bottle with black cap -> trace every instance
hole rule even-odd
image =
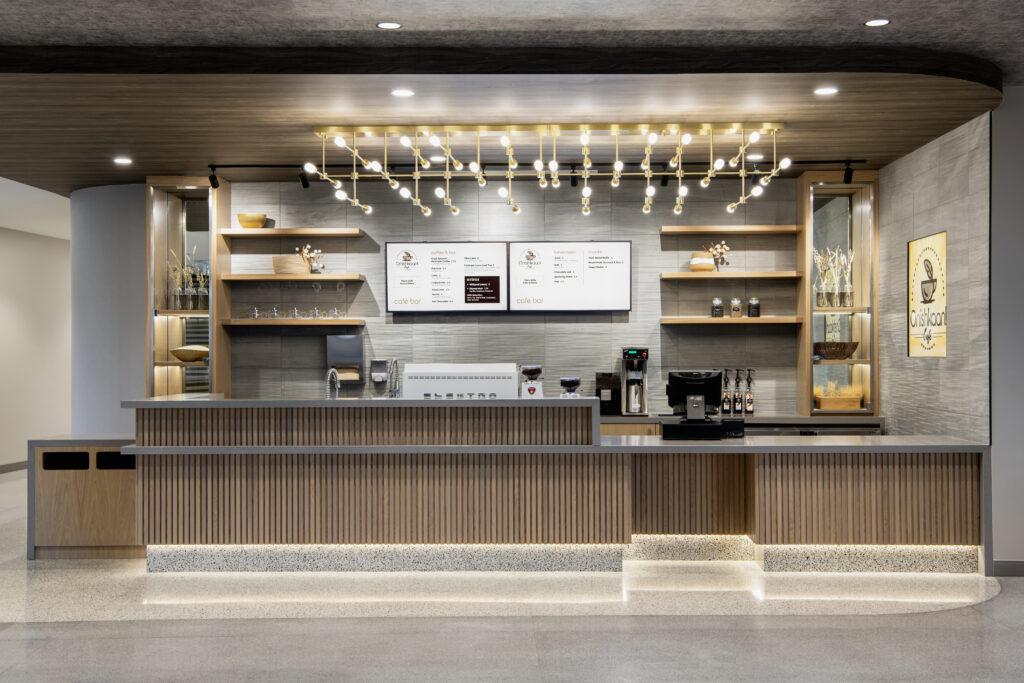
[[[736,415],[742,415],[744,412],[744,394],[741,387],[741,377],[742,369],[736,369],[733,397],[733,413]]]
[[[729,372],[727,369],[723,371],[724,384],[722,394],[721,409],[721,413],[723,416],[732,414],[732,395],[729,388],[730,387]]]

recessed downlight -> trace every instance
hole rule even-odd
[[[875,19],[871,19],[865,22],[865,26],[870,27],[882,27],[890,24],[890,20],[885,18],[877,18]]]
[[[113,162],[117,165],[124,166],[128,166],[133,163],[131,158],[126,156],[118,156],[113,158]]]
[[[748,161],[761,161],[764,159],[764,155],[761,153],[750,153],[745,156]]]
[[[433,163],[444,163],[446,157],[442,155],[433,155],[428,158]]]
[[[402,25],[400,23],[392,21],[381,21],[376,24],[377,28],[385,30],[395,30],[400,29]]]
[[[814,90],[814,94],[820,96],[833,96],[839,92],[838,88],[834,86],[820,86]]]
[[[410,89],[406,88],[396,88],[391,91],[392,96],[402,98],[406,98],[414,96],[414,91]]]

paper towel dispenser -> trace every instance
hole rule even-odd
[[[327,369],[336,369],[339,383],[364,383],[363,367],[364,363],[364,357],[363,336],[358,335],[327,335],[326,340]]]

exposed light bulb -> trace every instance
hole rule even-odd
[[[682,137],[681,141],[683,145],[689,145],[692,141],[692,135],[689,133],[685,133]]]
[[[342,183],[339,179],[335,179],[331,181],[331,185],[337,190],[342,188]]]
[[[542,160],[538,158],[533,163],[534,169],[538,172],[542,172],[544,168],[544,165]]]
[[[580,136],[580,144],[583,146],[588,146],[590,143],[590,136],[588,132],[583,132]]]
[[[787,169],[791,166],[792,162],[790,158],[786,157],[780,160],[779,165],[780,169]]]
[[[540,177],[538,181],[539,187],[544,188],[548,187],[548,182],[546,178],[542,176],[543,177]]]
[[[508,163],[510,169],[514,170],[518,168],[518,161],[513,158],[509,160],[509,165]]]
[[[503,185],[498,188],[497,192],[500,197],[504,199],[508,197],[509,193],[508,188]]]
[[[428,160],[425,159],[421,160],[421,168],[425,169],[429,169],[431,166],[431,162]]]
[[[341,135],[336,135],[333,140],[334,144],[340,148],[347,148],[347,142],[345,138]]]
[[[480,172],[480,165],[475,161],[471,161],[468,166],[469,170],[474,174]]]
[[[758,131],[754,131],[749,134],[748,139],[748,144],[753,144],[759,141],[761,137],[761,135]]]
[[[517,215],[519,214],[521,210],[519,205],[517,204],[512,207],[512,213]]]
[[[440,138],[436,135],[433,134],[429,136],[428,140],[431,145],[435,147],[441,147],[441,142]]]
[[[432,214],[432,209],[428,206],[425,205],[421,206],[421,211],[422,215],[428,217]]]
[[[679,185],[678,190],[678,196],[683,197],[687,196],[689,193],[689,189],[687,185]]]
[[[400,144],[405,147],[410,147],[412,143],[410,138],[406,135],[402,135],[399,140]]]
[[[642,213],[646,214],[650,214],[651,212],[651,207],[649,204],[645,204],[642,208]]]
[[[412,194],[408,187],[400,187],[399,192],[400,196],[405,199],[409,199]]]
[[[551,159],[548,163],[548,169],[553,173],[557,172],[559,168],[559,165],[556,159]]]
[[[750,189],[750,194],[754,197],[758,197],[762,195],[765,189],[760,185],[755,185]]]
[[[617,159],[614,163],[613,166],[614,171],[621,173],[624,168],[624,163],[620,160]]]
[[[761,177],[759,181],[761,186],[766,186],[770,183],[771,177],[767,175]]]
[[[314,163],[310,162],[306,162],[303,166],[303,170],[307,173],[314,174],[312,173],[317,173],[317,167]]]
[[[591,158],[587,157],[585,159],[584,157],[582,164],[585,169],[587,169],[591,168],[592,164]]]
[[[678,203],[674,205],[673,210],[673,214],[677,215],[681,214],[683,210],[683,206]]]
[[[729,204],[726,208],[726,211],[731,214],[735,213],[737,206],[735,203],[731,203],[733,204]]]
[[[511,141],[508,135],[502,135],[499,140],[501,145],[506,148],[510,146]]]
[[[370,162],[370,169],[378,173],[382,172],[382,164],[378,160],[374,160]]]
[[[702,188],[706,188],[709,187],[710,183],[710,179],[706,176],[701,179],[699,184]]]
[[[552,177],[551,184],[552,188],[557,189],[560,187],[560,181],[558,177],[554,177],[553,179]]]
[[[361,208],[364,214],[367,215],[371,214],[374,208],[370,205],[362,205]]]
[[[435,196],[440,199],[444,199],[446,195],[445,189],[439,186],[435,188],[434,192]]]
[[[668,163],[670,168],[677,168],[678,164],[678,160],[676,156],[672,157]]]
[[[582,190],[581,193],[583,197],[587,198],[591,197],[592,193],[592,188],[588,185],[589,186],[585,186]]]
[[[714,162],[713,166],[715,170],[721,170],[725,165],[725,160],[721,158],[717,158]]]
[[[478,186],[482,188],[487,186],[487,181],[485,177],[484,176],[480,176],[477,180]]]
[[[456,159],[452,159],[452,164],[453,168],[457,171],[461,171],[463,169],[463,165],[462,162]]]
[[[390,188],[393,190],[399,189],[400,185],[399,181],[393,178],[389,178],[388,181]]]
[[[659,137],[657,133],[652,131],[648,134],[646,139],[648,144],[652,145],[656,143]]]
[[[334,193],[335,198],[340,201],[344,201],[348,199],[347,191],[339,188]]]
[[[460,211],[460,208],[456,206],[451,206],[450,209],[451,214],[455,216],[459,215]]]
[[[739,163],[739,159],[736,157],[734,157],[730,159],[728,163],[731,168],[733,168],[737,167]]]
[[[591,215],[591,208],[588,206],[584,206],[581,210],[582,215],[587,216]]]
[[[610,185],[614,188],[616,188],[620,186],[620,181],[619,177],[615,176],[614,175],[610,182]]]
[[[652,197],[656,194],[656,189],[654,185],[647,185],[645,191],[646,196],[648,197]]]

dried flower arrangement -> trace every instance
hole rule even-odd
[[[716,270],[719,270],[722,265],[729,265],[728,259],[728,255],[730,248],[725,241],[720,241],[722,242],[704,246],[701,248],[713,258]]]
[[[840,387],[835,381],[829,380],[826,386],[814,385],[813,394],[815,398],[861,398],[863,394],[862,390],[852,385],[844,385]]]
[[[323,271],[323,251],[319,249],[312,249],[311,244],[306,244],[303,248],[296,247],[295,251],[303,260],[308,265],[310,273],[319,273]]]
[[[815,284],[817,303],[818,307],[852,306],[852,271],[854,259],[854,250],[833,249],[829,247],[823,252],[815,248],[812,255],[817,274]]]

